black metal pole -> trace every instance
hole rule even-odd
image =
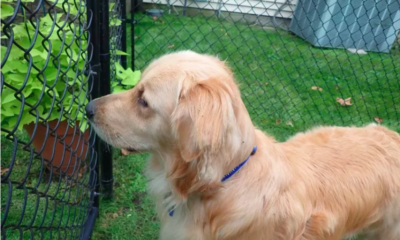
[[[100,53],[101,75],[98,84],[100,95],[103,96],[110,94],[111,89],[110,74],[110,47],[109,24],[109,4],[108,0],[99,0],[100,16]],[[113,175],[112,152],[112,148],[107,144],[103,141],[98,138],[97,141],[99,151],[98,153],[99,159],[101,166],[101,173],[100,175],[101,179],[102,193],[103,198],[108,199],[112,198],[113,192]]]
[[[100,29],[98,0],[89,0],[87,3],[88,14],[87,12],[89,28],[89,44],[88,53],[90,57],[90,66],[88,74],[90,79],[89,80],[89,87],[91,90],[91,99],[100,97],[101,95],[99,91],[100,71],[100,42],[99,44],[100,36]],[[90,147],[91,151],[89,152],[90,164],[90,180],[89,182],[95,186],[95,190],[93,194],[93,206],[97,208],[99,207],[99,199],[98,195],[100,191],[99,164],[98,154],[100,150],[97,145],[96,134],[92,128],[90,131]]]
[[[89,71],[87,72],[89,80],[89,88],[91,91],[90,100],[101,96],[99,91],[100,69],[100,34],[99,9],[97,0],[87,0],[87,21],[89,25],[88,54],[90,58],[90,64]],[[89,185],[94,187],[94,191],[90,192],[90,199],[93,203],[92,207],[88,210],[88,214],[83,231],[80,236],[79,240],[89,240],[91,237],[99,210],[99,194],[100,190],[99,167],[99,161],[98,154],[101,150],[98,145],[98,140],[96,139],[96,135],[93,129],[90,129],[89,150],[89,160],[90,158],[89,166],[90,170],[89,175]]]
[[[136,5],[135,7],[136,2],[135,0],[131,0],[131,69],[134,70],[135,70],[134,60],[135,56],[135,50],[134,46],[135,42],[134,33],[134,29],[135,23],[134,16]]]
[[[127,51],[126,38],[126,20],[127,22],[126,13],[126,0],[120,0],[121,6],[121,18],[122,23],[121,25],[122,29],[121,40],[121,47],[123,52],[126,52]],[[122,55],[121,58],[121,64],[126,70],[127,66],[127,57],[124,55]]]

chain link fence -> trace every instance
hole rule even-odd
[[[89,30],[89,26],[93,19],[93,12],[89,11],[86,2],[82,0],[48,1],[2,1],[1,6],[1,160],[1,229],[2,239],[87,239],[90,235],[95,216],[96,198],[96,190],[98,179],[96,150],[92,140],[94,133],[89,128],[84,112],[86,103],[91,99],[93,80],[96,73],[92,71],[90,63],[94,53]]]
[[[265,129],[280,127],[291,129],[295,132],[317,124],[352,125],[359,125],[371,122],[383,123],[400,131],[400,43],[399,39],[400,19],[400,2],[390,0],[383,1],[359,0],[332,0],[326,1],[310,0],[136,0],[131,2],[136,22],[133,36],[134,68],[141,70],[154,58],[169,52],[186,49],[217,55],[231,66],[241,87],[242,96],[255,123]]]
[[[111,80],[112,82],[116,81],[120,84],[120,80],[117,77],[117,71],[120,66],[122,67],[121,62],[122,54],[126,54],[122,52],[122,40],[123,30],[125,27],[125,23],[122,22],[122,6],[120,0],[110,0],[109,2],[110,14],[109,12],[110,30],[110,42],[111,66],[110,64],[111,70]]]

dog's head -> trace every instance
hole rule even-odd
[[[234,80],[232,73],[225,63],[213,56],[197,54],[191,51],[183,51],[162,56],[151,63],[143,73],[140,81],[135,88],[119,94],[113,94],[91,101],[87,107],[87,114],[95,130],[101,138],[113,146],[131,151],[146,152],[172,152],[177,153],[182,162],[189,163],[198,158],[210,159],[210,156],[217,155],[232,158],[238,154],[241,159],[250,153],[254,143],[254,129],[249,116],[241,99],[239,90]],[[246,154],[239,154],[242,150]]]

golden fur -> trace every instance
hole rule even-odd
[[[400,240],[400,135],[386,128],[373,124],[362,128],[350,127],[319,127],[305,133],[300,133],[281,144],[254,127],[243,103],[232,73],[225,63],[212,56],[198,54],[190,51],[183,51],[166,55],[152,62],[143,73],[140,83],[133,89],[123,93],[103,97],[91,103],[96,105],[95,115],[92,121],[94,128],[101,137],[114,146],[132,151],[152,153],[146,173],[149,179],[149,192],[155,199],[161,224],[160,239],[172,240],[337,240],[360,233],[366,234],[371,240]],[[256,144],[259,149],[243,168],[224,183],[219,180],[247,157]],[[168,208],[176,206],[173,218],[168,215]],[[142,104],[147,100],[148,106]]]

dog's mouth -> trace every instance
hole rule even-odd
[[[127,152],[133,152],[131,153],[138,152],[136,149],[132,148],[126,148],[125,150],[129,151]]]

